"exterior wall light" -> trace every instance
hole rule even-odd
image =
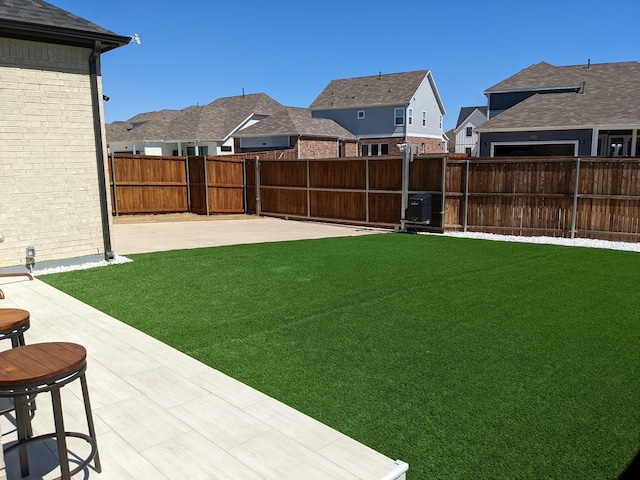
[[[26,249],[26,265],[30,273],[31,272],[32,272],[35,265],[35,260],[36,252],[35,247],[29,245]]]

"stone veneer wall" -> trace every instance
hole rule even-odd
[[[36,262],[73,258],[104,253],[98,182],[89,68],[90,49],[11,39],[0,38],[0,235],[5,239],[0,245],[0,267],[24,265],[26,246],[36,247]],[[102,129],[104,139],[104,119]]]

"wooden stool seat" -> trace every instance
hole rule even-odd
[[[96,471],[101,471],[93,422],[85,374],[86,368],[86,349],[78,344],[63,342],[52,342],[26,345],[0,352],[0,397],[14,397],[18,441],[6,447],[5,453],[19,447],[21,471],[23,477],[29,474],[29,467],[26,446],[33,441],[56,438],[62,479],[69,479],[84,468],[93,460]],[[89,434],[65,431],[60,393],[61,387],[80,378]],[[32,436],[28,406],[29,396],[51,391],[55,429],[55,433]],[[70,436],[83,439],[91,445],[91,454],[77,467],[70,472],[66,440]]]
[[[30,328],[30,315],[28,311],[22,309],[12,308],[0,308],[0,340],[11,339],[13,348],[20,346],[25,344],[23,332]]]

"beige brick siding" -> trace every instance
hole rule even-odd
[[[4,237],[4,242],[0,243],[0,267],[24,265],[26,246],[36,247],[36,261],[55,260],[104,253],[100,208],[89,69],[90,50],[35,42],[0,38],[0,232]]]

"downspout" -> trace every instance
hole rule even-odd
[[[100,111],[100,100],[98,78],[101,74],[100,58],[101,46],[101,41],[97,40],[94,43],[94,49],[89,58],[90,77],[94,130],[96,153],[99,193],[101,212],[104,249],[104,256],[106,261],[113,260],[115,256],[112,250],[109,220],[109,210],[106,183],[105,169],[104,148],[102,134],[102,125]]]

